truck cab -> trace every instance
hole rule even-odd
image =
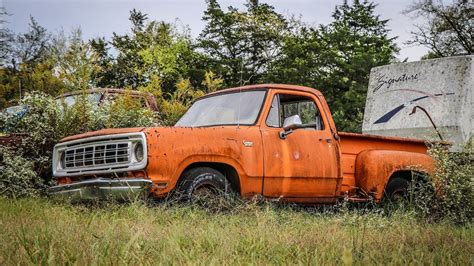
[[[67,137],[55,146],[53,156],[53,172],[58,184],[50,189],[51,194],[58,197],[73,199],[102,199],[146,195],[161,198],[176,194],[188,199],[204,193],[218,194],[232,191],[244,198],[250,198],[256,195],[293,202],[323,204],[332,203],[344,198],[354,201],[380,200],[387,194],[405,193],[414,172],[429,174],[434,168],[432,159],[427,155],[427,147],[423,141],[345,133],[338,133],[325,98],[318,90],[301,86],[277,84],[263,84],[228,89],[209,94],[197,100],[174,127],[109,129]],[[395,179],[397,186],[389,185]]]

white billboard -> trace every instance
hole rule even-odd
[[[473,95],[474,80],[473,56],[458,56],[453,57],[390,65],[373,68],[370,77],[363,124],[363,133],[379,135],[438,140],[442,138],[455,144],[452,150],[457,150],[471,138],[473,129]]]

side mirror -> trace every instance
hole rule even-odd
[[[289,117],[288,117],[284,120],[283,127],[284,131],[282,132],[280,132],[280,138],[282,139],[286,139],[286,136],[292,133],[293,131],[294,130],[302,127],[302,122],[300,117],[298,116],[300,115],[294,115]]]
[[[296,129],[302,126],[302,122],[300,117],[298,116],[300,115],[292,115],[294,116],[287,117],[284,121],[283,125],[283,129],[286,131],[288,131]]]

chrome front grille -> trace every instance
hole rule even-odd
[[[110,165],[119,164],[130,162],[130,157],[131,151],[129,143],[122,143],[104,144],[96,145],[92,144],[78,148],[73,148],[65,150],[64,168],[68,169],[69,168]]]
[[[145,134],[141,132],[131,133],[98,136],[64,142],[57,144],[54,149],[53,156],[53,174],[55,177],[97,174],[105,174],[117,172],[140,170],[144,169],[147,164],[147,143]],[[140,146],[143,151],[143,155],[136,159],[135,151]]]

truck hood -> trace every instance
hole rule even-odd
[[[141,132],[146,128],[144,127],[138,127],[134,128],[122,128],[108,129],[104,129],[96,131],[88,132],[63,138],[60,142],[70,141],[73,140],[91,137],[97,136],[108,135],[112,135],[126,133]]]
[[[232,125],[232,126],[199,127],[194,128],[190,127],[146,127],[126,128],[104,129],[96,131],[88,132],[63,138],[60,142],[64,142],[79,139],[98,136],[107,135],[111,135],[127,133],[142,132],[146,133],[148,135],[153,134],[171,136],[179,136],[177,139],[178,141],[185,136],[189,138],[197,137],[198,139],[203,137],[206,138],[217,136],[222,137],[222,132],[232,130],[230,131],[235,131],[236,128],[240,128],[242,133],[245,132],[245,129],[249,129],[249,126],[240,126],[240,127]]]

